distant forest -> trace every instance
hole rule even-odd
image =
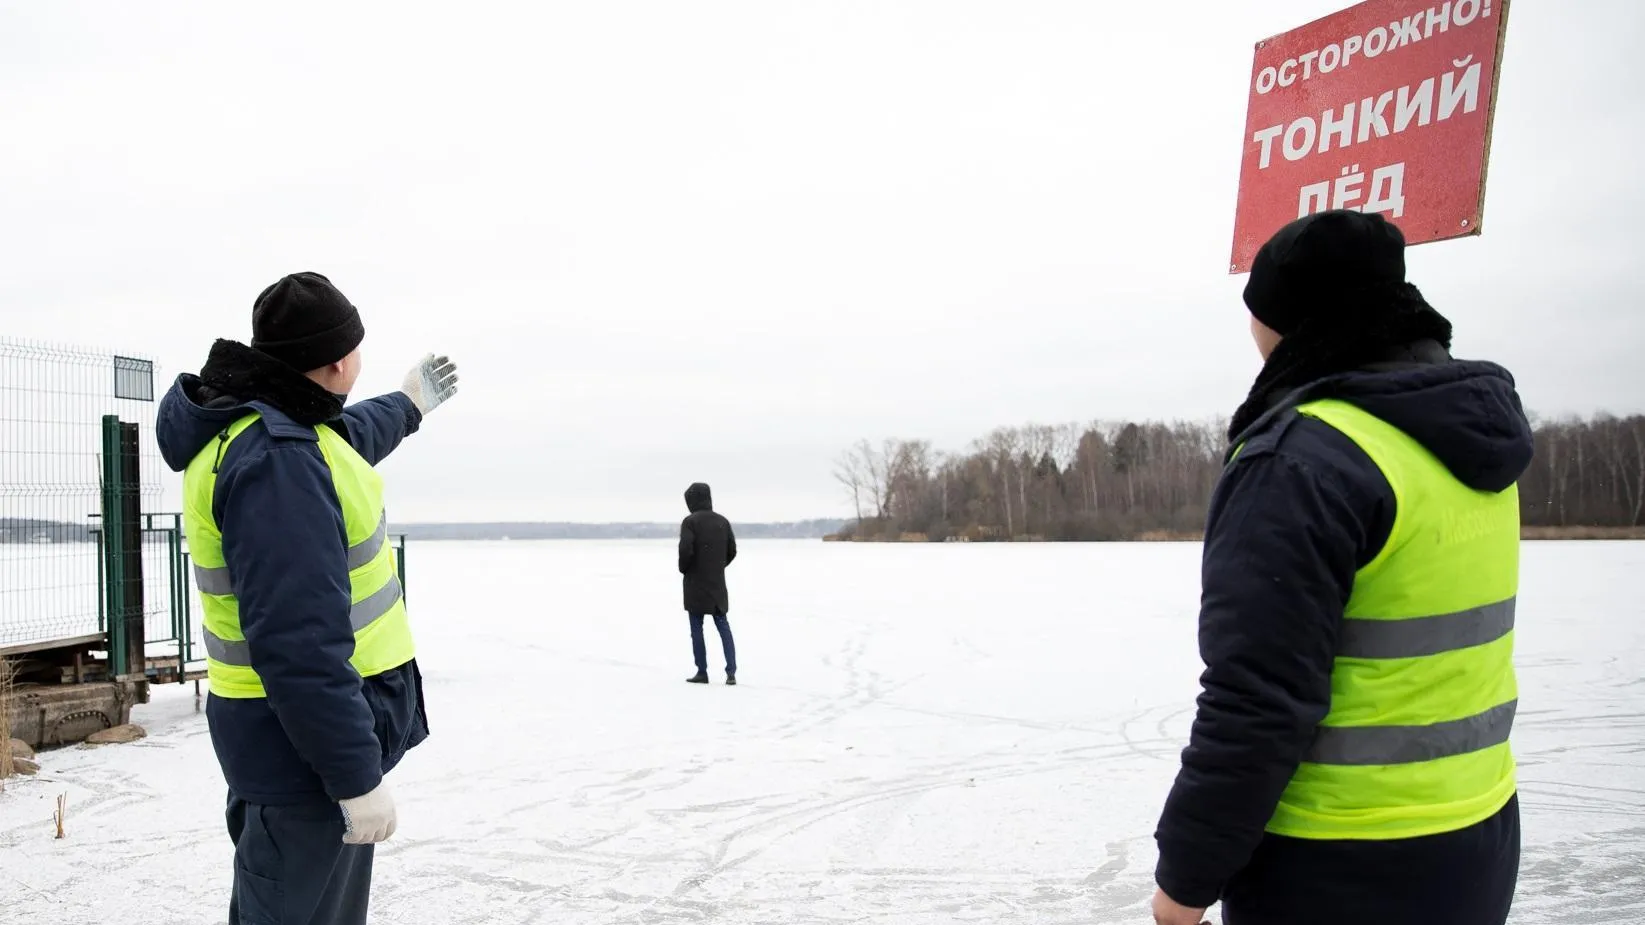
[[[1100,423],[999,428],[958,453],[939,452],[926,440],[861,441],[840,457],[834,473],[857,517],[784,523],[736,523],[739,538],[894,540],[910,541],[991,540],[1106,541],[1198,538],[1226,448],[1225,421]],[[1523,522],[1529,536],[1645,536],[1645,415],[1539,420],[1535,422],[1536,459],[1520,483]],[[678,523],[532,523],[408,523],[393,526],[412,540],[571,539],[670,539],[677,536]],[[92,525],[0,517],[0,544],[90,542]]]
[[[497,523],[444,523],[391,525],[391,531],[405,534],[408,540],[586,539],[673,539],[679,536],[679,523],[628,523],[606,524],[501,522]],[[91,542],[94,530],[89,525],[15,518],[0,518],[0,544]],[[846,523],[842,518],[786,523],[734,523],[736,535],[743,539],[818,539],[845,529]]]
[[[859,517],[838,539],[925,541],[1198,539],[1227,446],[1225,420],[1195,423],[1129,422],[998,428],[960,453],[937,452],[927,440],[887,439],[877,446],[863,440],[840,456],[834,473]],[[1579,535],[1580,529],[1609,529],[1622,536],[1645,528],[1645,416],[1618,417],[1602,414],[1592,418],[1535,421],[1536,457],[1520,485],[1523,524],[1529,535]]]

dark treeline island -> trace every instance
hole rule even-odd
[[[1227,445],[1224,421],[1034,425],[996,430],[959,453],[938,453],[928,441],[889,439],[876,446],[864,440],[842,455],[834,472],[859,516],[836,539],[889,541],[1088,540],[1197,539]],[[1602,414],[1590,419],[1535,420],[1536,458],[1520,484],[1523,523],[1528,537],[1645,537],[1645,414],[1623,418]]]

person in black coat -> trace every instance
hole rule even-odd
[[[682,521],[677,562],[683,579],[684,606],[689,617],[696,673],[688,682],[702,684],[708,683],[706,647],[704,636],[705,617],[712,615],[722,643],[728,684],[735,685],[737,668],[734,642],[727,616],[729,607],[725,571],[737,554],[735,537],[729,520],[713,510],[710,486],[699,482],[691,485],[684,493],[689,515]]]

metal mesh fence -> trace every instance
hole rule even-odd
[[[152,649],[158,643],[164,643],[164,649],[169,652],[175,651],[175,645],[169,641],[177,638],[178,627],[175,623],[174,605],[187,605],[191,585],[179,589],[173,586],[178,571],[173,567],[172,557],[181,553],[181,544],[174,551],[170,534],[157,529],[144,531],[142,550],[144,583],[143,597],[146,629],[145,636]],[[186,624],[180,629],[187,630]]]
[[[142,545],[146,654],[151,658],[175,658],[183,667],[202,662],[205,654],[198,636],[198,617],[193,609],[194,591],[187,565],[187,546],[180,513],[150,514],[143,517]]]
[[[101,632],[104,614],[97,517],[101,509],[102,417],[111,414],[140,426],[141,509],[152,511],[161,509],[161,462],[153,435],[155,372],[151,359],[73,348],[34,344],[0,338],[0,646],[85,636]],[[170,603],[163,576],[153,597],[145,597],[146,621],[170,637]],[[159,575],[164,576],[163,560],[154,562]]]

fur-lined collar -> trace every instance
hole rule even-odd
[[[317,426],[339,417],[343,407],[342,399],[285,364],[255,349],[232,340],[218,339],[214,343],[199,375],[201,386],[197,399],[204,405],[220,397],[228,397],[242,402],[261,401],[277,409],[300,425]]]
[[[1411,355],[1412,346],[1428,340],[1436,343],[1442,353],[1451,346],[1452,324],[1424,300],[1416,287],[1405,284],[1397,298],[1376,301],[1368,308],[1356,308],[1346,303],[1339,314],[1319,317],[1283,338],[1265,363],[1243,403],[1234,414],[1227,434],[1231,443],[1237,445],[1244,434],[1300,389],[1328,377],[1355,372],[1371,365]]]

